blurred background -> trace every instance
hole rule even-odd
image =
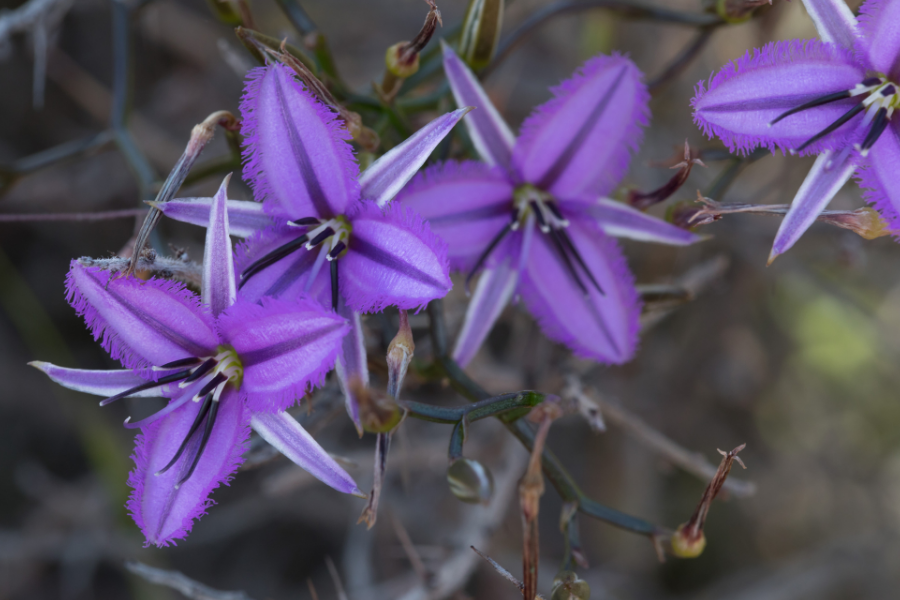
[[[370,531],[356,522],[365,501],[335,493],[286,461],[256,446],[243,472],[212,496],[217,503],[177,548],[148,548],[124,509],[133,434],[120,426],[125,417],[159,408],[134,400],[99,409],[93,397],[64,390],[25,363],[36,359],[79,368],[115,368],[65,301],[63,282],[71,258],[119,253],[135,233],[135,216],[97,221],[9,221],[9,216],[140,209],[182,153],[192,126],[217,109],[237,111],[244,72],[254,64],[233,33],[202,0],[153,0],[129,6],[98,0],[32,1],[40,17],[18,28],[9,15],[22,15],[18,1],[0,0],[0,220],[0,306],[0,599],[181,598],[181,594],[126,571],[126,560],[177,571],[218,590],[244,590],[253,599],[313,598],[310,581],[321,599],[516,598],[522,595],[467,548],[473,544],[520,578],[522,533],[515,488],[528,454],[496,421],[480,421],[471,427],[465,455],[484,461],[493,471],[498,491],[490,507],[461,504],[446,484],[448,426],[407,420],[394,440],[378,522]],[[640,284],[674,284],[696,292],[692,301],[649,308],[640,353],[629,365],[609,368],[574,359],[542,336],[524,309],[509,307],[468,373],[493,393],[529,388],[557,394],[575,389],[601,403],[608,431],[595,434],[584,420],[572,415],[553,424],[548,442],[589,496],[607,505],[673,529],[690,516],[706,483],[648,444],[646,431],[621,424],[636,419],[713,465],[719,461],[717,450],[748,443],[735,477],[756,487],[715,501],[708,522],[706,552],[697,559],[660,562],[649,540],[582,516],[580,528],[592,598],[733,600],[895,598],[900,575],[900,404],[897,399],[900,346],[900,250],[888,236],[869,242],[848,231],[817,223],[792,251],[765,267],[778,216],[732,215],[702,229],[711,239],[686,249],[626,242],[626,254]],[[654,118],[624,184],[650,191],[671,177],[669,165],[686,138],[707,159],[668,205],[709,189],[724,170],[744,168],[718,202],[788,203],[813,161],[772,155],[746,164],[722,156],[720,143],[705,139],[692,123],[689,105],[695,84],[731,59],[772,40],[816,36],[801,2],[776,0],[744,24],[717,27],[684,72],[657,89],[651,103]],[[523,39],[485,79],[485,88],[514,128],[578,65],[597,52],[626,51],[651,80],[697,38],[696,27],[623,18],[608,10],[586,9],[548,18]],[[385,47],[415,35],[428,8],[421,0],[302,0],[303,6],[331,46],[338,70],[350,88],[364,94],[382,77]],[[374,436],[358,439],[344,413],[335,381],[330,381],[298,415],[325,448],[344,458],[362,490],[371,486]],[[137,174],[108,132],[115,101],[115,19],[125,19],[132,53],[125,81],[134,86],[127,128],[146,163]],[[549,484],[541,505],[541,591],[546,598],[563,552],[559,497]],[[383,351],[397,328],[397,312],[365,318],[375,386],[384,390]],[[258,30],[301,47],[305,42],[271,0],[255,0],[251,6]],[[403,396],[440,405],[465,404],[451,389],[412,373]],[[202,256],[203,229],[163,221],[157,242]],[[515,0],[507,4],[504,38],[551,1]],[[459,329],[466,301],[460,281],[444,303],[451,336]],[[425,313],[411,317],[419,359],[430,360],[431,349]],[[439,1],[446,33],[464,17],[466,0]],[[180,196],[210,195],[222,180],[220,172],[182,189]],[[852,209],[863,205],[856,184],[848,184],[831,207]],[[701,0],[643,0],[648,4],[700,14]],[[220,130],[202,159],[227,158],[228,150]],[[251,199],[249,189],[232,181],[231,197]],[[327,560],[332,559],[344,591],[337,590]]]

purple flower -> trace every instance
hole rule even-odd
[[[165,546],[187,535],[193,524],[214,503],[208,496],[222,483],[228,483],[242,461],[251,427],[288,457],[322,481],[343,493],[360,494],[351,477],[285,411],[313,385],[319,385],[336,360],[342,339],[350,328],[344,319],[308,299],[250,301],[237,297],[226,207],[226,179],[211,205],[202,279],[202,301],[180,284],[156,279],[121,278],[73,261],[67,280],[68,299],[110,355],[127,367],[123,370],[97,371],[64,368],[41,362],[31,363],[57,382],[71,389],[106,397],[101,406],[125,397],[161,396],[171,399],[166,407],[137,423],[126,422],[126,428],[140,428],[133,457],[135,465],[128,482],[134,489],[127,506],[150,545]]]
[[[445,244],[419,215],[405,207],[388,205],[393,196],[406,184],[452,127],[470,110],[466,108],[441,116],[380,158],[359,176],[346,129],[338,116],[301,86],[286,67],[277,64],[251,71],[242,102],[245,168],[244,173],[260,203],[228,201],[234,235],[251,236],[236,252],[236,265],[240,276],[242,296],[253,301],[263,298],[293,298],[305,292],[351,322],[335,367],[346,397],[348,411],[361,434],[357,400],[349,382],[369,383],[359,312],[378,311],[391,304],[403,309],[419,308],[434,298],[444,297],[451,287]],[[209,215],[209,199],[186,199],[159,205],[169,217],[204,225]]]
[[[745,55],[710,78],[707,86],[700,82],[693,102],[695,121],[708,136],[719,136],[731,150],[745,153],[757,146],[803,154],[818,154],[817,160],[793,200],[792,205],[775,238],[769,261],[791,248],[850,177],[855,174],[867,198],[888,221],[891,229],[900,230],[900,146],[900,120],[891,118],[900,103],[900,3],[895,0],[866,0],[857,20],[843,0],[803,0],[822,40],[797,40],[772,43]]]
[[[611,363],[625,363],[635,352],[640,307],[632,276],[612,235],[679,245],[696,242],[697,236],[605,197],[622,179],[648,118],[648,94],[635,65],[623,56],[599,56],[586,62],[573,77],[552,90],[555,97],[533,111],[516,139],[472,73],[446,44],[443,65],[458,104],[478,107],[465,120],[473,142],[484,162],[449,162],[426,170],[403,190],[396,200],[419,211],[448,243],[451,268],[469,272],[469,280],[484,266],[452,355],[463,365],[470,361],[512,295],[519,293],[548,336],[569,346],[577,355]]]

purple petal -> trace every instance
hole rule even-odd
[[[286,66],[275,64],[254,69],[249,73],[241,106],[243,119],[242,134],[245,138],[244,161],[244,177],[250,183],[256,198],[264,202],[266,212],[292,219],[313,216],[325,218],[344,213],[348,205],[358,198],[357,174],[358,168],[348,141],[351,137],[335,113],[319,102],[299,84]]]
[[[615,241],[605,236],[600,228],[578,220],[565,230],[605,293],[602,296],[580,273],[588,288],[588,297],[584,295],[572,278],[547,235],[535,235],[520,288],[523,299],[547,336],[568,346],[578,356],[606,363],[621,364],[630,359],[636,350],[640,307],[632,276]]]
[[[442,297],[453,287],[449,275],[446,245],[417,213],[401,205],[389,206],[383,213],[371,203],[365,203],[358,214],[351,218],[353,230],[350,238],[349,251],[340,261],[339,274],[341,292],[349,307],[360,312],[377,312],[390,305],[405,309],[411,309],[423,306],[433,299]]]
[[[892,0],[867,0],[860,8],[859,24],[861,34],[858,47],[868,59],[869,65],[875,71],[886,74],[896,83],[900,77],[900,3]]]
[[[589,60],[570,78],[551,90],[554,98],[535,109],[522,125],[520,136],[513,153],[513,163],[524,180],[550,191],[559,197],[572,197],[605,195],[614,188],[625,174],[632,154],[637,150],[642,136],[641,127],[647,125],[649,95],[642,81],[642,74],[628,58],[618,55],[608,56],[600,55]]]
[[[836,160],[834,153],[827,151],[820,155],[792,201],[790,209],[779,227],[768,262],[791,248],[802,235],[808,229],[837,193],[849,179],[856,169],[856,159],[848,154],[839,154]],[[831,161],[840,161],[830,165]]]
[[[416,211],[426,219],[434,232],[448,244],[448,257],[452,270],[470,270],[480,254],[513,216],[513,186],[499,168],[492,168],[480,162],[468,161],[462,163],[450,161],[425,169],[397,195],[396,202],[400,202]]]
[[[495,323],[515,292],[519,278],[519,250],[522,245],[523,232],[515,232],[496,248],[489,267],[481,273],[472,298],[469,302],[463,324],[454,346],[452,356],[461,366],[466,366],[475,355]]]
[[[327,292],[330,306],[330,281],[327,268],[314,272],[319,249],[308,250],[301,248],[250,277],[240,289],[238,295],[245,300],[256,301],[265,296],[288,299],[293,299],[305,293],[317,298]],[[298,238],[302,233],[296,228],[280,224],[261,231],[254,235],[235,249],[235,265],[238,276],[254,262],[287,243]]]
[[[681,246],[698,242],[702,237],[622,203],[604,197],[590,202],[560,202],[560,207],[564,214],[570,211],[593,220],[607,235],[647,242]]]
[[[321,385],[325,376],[333,367],[343,338],[350,329],[344,318],[324,309],[319,303],[307,298],[289,301],[265,297],[258,303],[241,300],[224,313],[218,323],[223,338],[235,349],[243,364],[243,379],[240,390],[247,396],[247,407],[254,412],[276,412],[290,407],[312,387]]]
[[[885,131],[871,150],[869,155],[862,168],[857,171],[860,187],[864,188],[864,196],[867,201],[874,205],[888,223],[890,229],[894,231],[900,231],[900,178],[898,174],[900,170],[900,120],[895,119]]]
[[[231,242],[229,235],[229,224],[227,206],[227,188],[230,178],[230,174],[225,178],[212,203],[206,237],[202,275],[201,294],[202,301],[209,307],[213,315],[217,316],[233,304],[236,296],[236,287]]]
[[[111,355],[129,369],[140,369],[155,365],[160,365],[179,359],[212,355],[219,343],[208,314],[202,309],[198,298],[180,283],[157,279],[143,281],[133,277],[124,278],[96,268],[87,268],[73,260],[66,281],[68,301],[85,320],[93,335]]]
[[[844,0],[803,0],[804,5],[815,24],[820,38],[823,42],[835,44],[847,50],[853,50],[859,36],[856,18]]]
[[[53,381],[69,389],[93,395],[108,397],[137,386],[146,383],[147,379],[138,375],[133,371],[128,369],[120,370],[96,370],[74,369],[56,366],[50,363],[39,361],[33,361],[28,364],[42,371]],[[155,397],[168,396],[171,385],[166,385],[131,394],[130,397]]]
[[[448,45],[442,41],[444,70],[458,107],[471,106],[477,109],[465,118],[465,124],[475,147],[482,159],[490,165],[497,165],[505,170],[509,168],[515,139],[514,135],[485,92],[477,78]]]
[[[233,200],[227,200],[229,231],[230,235],[238,237],[246,237],[273,224],[272,218],[263,212],[263,204],[256,202]],[[174,199],[163,203],[147,202],[163,211],[166,216],[175,220],[204,227],[208,226],[211,206],[213,198],[186,198]]]
[[[136,465],[127,482],[134,489],[127,504],[129,512],[146,537],[147,545],[166,546],[186,536],[193,526],[193,521],[204,515],[208,507],[216,503],[208,497],[222,483],[227,484],[243,460],[242,455],[248,447],[249,429],[249,415],[240,396],[228,387],[220,399],[218,413],[210,438],[195,470],[191,477],[179,487],[174,487],[192,464],[200,436],[195,434],[188,448],[177,464],[163,474],[155,475],[170,462],[185,438],[201,406],[201,402],[187,402],[175,412],[142,430],[136,439],[135,453],[131,456]]]
[[[361,198],[372,201],[379,207],[386,205],[406,184],[416,173],[437,146],[460,120],[470,111],[471,107],[464,107],[436,118],[416,132],[406,140],[383,155],[362,173],[359,180]]]
[[[814,40],[802,41],[795,40],[769,44],[746,54],[732,64],[728,64],[710,78],[707,88],[702,81],[698,83],[693,103],[695,123],[710,137],[717,136],[734,152],[746,153],[761,145],[773,151],[777,148],[783,151],[795,148],[827,127],[850,109],[858,100],[851,99],[833,102],[789,116],[770,127],[770,122],[787,110],[824,95],[849,90],[862,81],[865,75],[850,51]],[[803,154],[813,154],[834,147],[856,128],[860,120],[859,116],[805,150]]]
[[[335,364],[335,370],[338,377],[340,386],[344,394],[346,409],[360,436],[362,436],[362,427],[359,415],[359,402],[354,390],[365,388],[369,382],[364,334],[359,313],[348,308],[342,298],[339,298],[338,314],[347,319],[350,325],[350,332],[342,339],[341,351]]]
[[[358,496],[362,494],[351,477],[313,438],[295,419],[285,412],[276,413],[254,413],[251,419],[251,426],[263,439],[296,464],[324,483],[338,491]]]

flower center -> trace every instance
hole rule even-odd
[[[557,203],[551,195],[529,184],[520,186],[514,191],[513,202],[515,213],[512,229],[515,230],[528,221],[529,216],[533,214],[542,232],[546,234],[569,226],[569,222],[561,213]]]
[[[812,144],[839,128],[855,116],[865,111],[865,115],[861,124],[863,128],[871,126],[862,143],[853,145],[862,156],[866,156],[890,123],[894,110],[900,108],[900,86],[881,75],[865,79],[851,90],[841,91],[819,97],[789,110],[780,115],[769,124],[770,127],[785,118],[797,113],[847,98],[859,98],[858,102],[843,115],[797,148],[796,152],[802,151]]]

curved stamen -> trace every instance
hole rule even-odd
[[[217,365],[217,361],[213,358],[207,358],[200,366],[193,370],[185,380],[178,385],[182,389],[205,375]]]
[[[307,226],[316,225],[320,223],[319,219],[315,217],[304,217],[292,221],[288,221],[288,225],[295,226]]]
[[[190,357],[177,360],[158,366],[153,366],[151,370],[158,371],[168,370],[186,366],[191,366],[196,365],[202,362],[202,359],[197,357]]]
[[[588,290],[579,276],[559,236],[559,231],[555,230],[551,230],[550,235],[558,252],[562,259],[568,271],[575,282],[585,296],[589,294]]]
[[[210,393],[221,384],[228,380],[228,376],[221,372],[219,372],[207,382],[204,386],[193,398],[194,401],[197,401],[201,398]]]
[[[605,296],[605,293],[599,283],[596,279],[581,255],[568,235],[564,230],[559,230],[557,233],[567,248],[569,252],[573,255],[580,266],[600,294]]]
[[[878,110],[871,128],[859,149],[862,156],[867,156],[869,151],[875,144],[881,135],[889,125],[890,121],[887,115],[888,109],[883,107]]]
[[[337,311],[338,303],[338,260],[331,260],[330,263],[331,287],[332,297],[332,307],[335,312]]]
[[[561,227],[565,227],[569,226],[569,221],[563,215],[558,206],[556,202],[549,201],[544,204],[553,214],[559,223],[558,223]]]
[[[327,227],[320,232],[306,245],[307,249],[311,249],[316,246],[317,246],[333,235],[334,235],[335,231],[332,227]]]
[[[548,233],[550,230],[550,226],[548,225],[542,210],[541,209],[536,200],[532,200],[528,203],[534,213],[538,222],[540,230],[544,233]]]
[[[239,282],[238,289],[242,288],[250,277],[292,253],[300,248],[308,241],[308,235],[303,235],[281,246],[270,252],[253,263],[241,273],[241,281]]]
[[[809,146],[840,127],[858,114],[863,111],[865,107],[862,103],[859,103],[827,127],[802,144],[795,152],[801,152]]]
[[[346,247],[346,245],[343,241],[339,241],[329,252],[327,255],[327,260],[331,261],[335,260]]]
[[[197,466],[210,436],[217,414],[219,406],[219,400],[214,398],[211,403],[208,413],[205,428],[199,445],[191,466],[188,471],[175,486],[176,490],[186,481],[191,477]]]
[[[785,118],[791,115],[819,106],[847,98],[851,98],[851,91],[848,90],[819,97],[787,111],[781,114],[768,124],[770,127]]]
[[[100,401],[100,406],[105,406],[113,402],[139,392],[154,388],[186,378],[191,374],[191,370],[185,370],[161,378],[155,381],[146,382]]]
[[[208,393],[205,397],[203,403],[182,443],[169,463],[164,467],[155,473],[156,477],[170,469],[178,460],[182,455],[190,440],[197,430],[209,410],[213,397],[213,393]]]
[[[515,216],[491,241],[476,261],[475,264],[467,276],[465,282],[465,289],[467,296],[470,292],[470,283],[472,279],[481,268],[488,257],[500,242],[514,227],[519,222]]]

